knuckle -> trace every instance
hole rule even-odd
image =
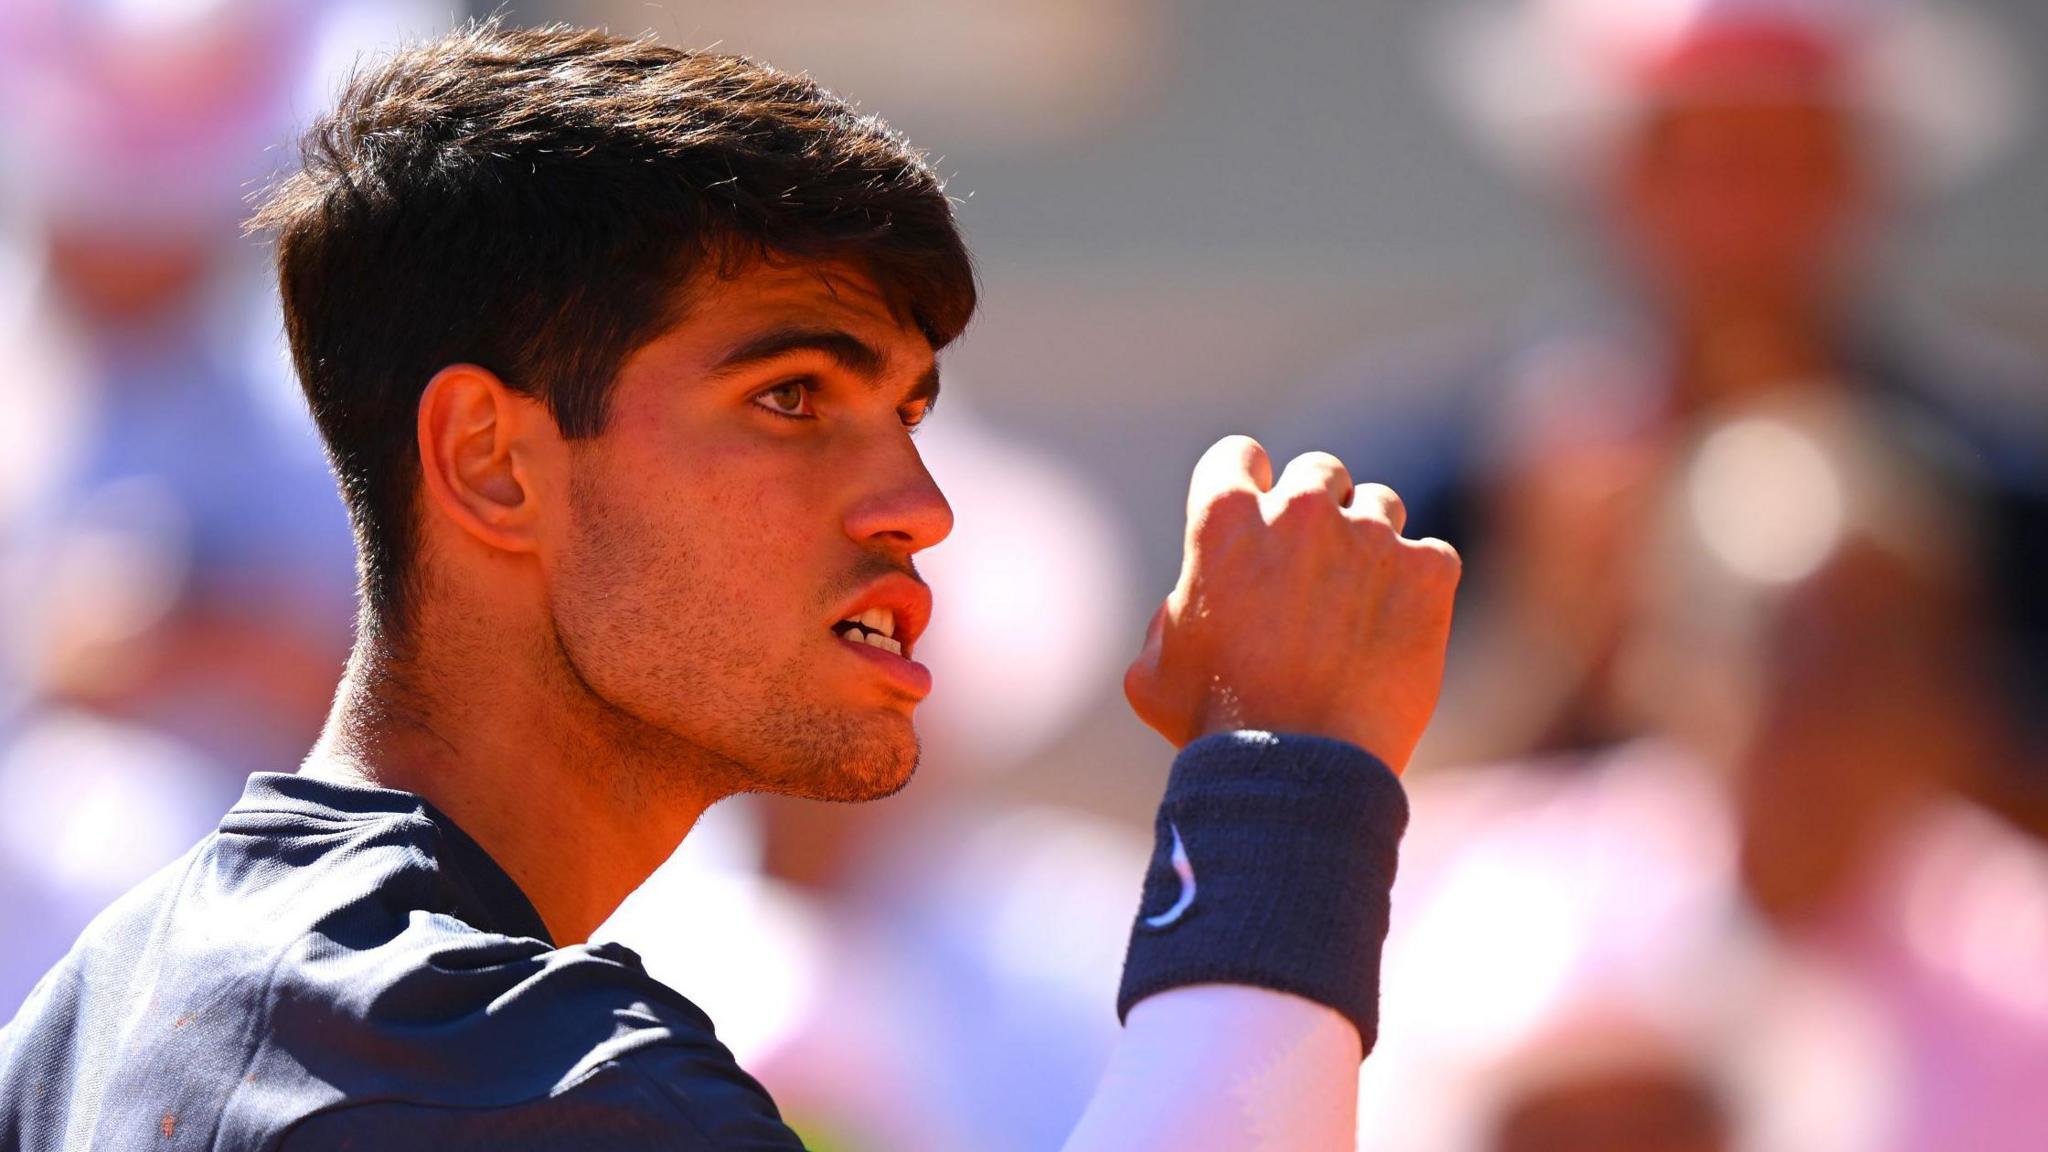
[[[1285,525],[1297,528],[1311,527],[1321,523],[1335,523],[1338,509],[1326,490],[1320,487],[1310,488],[1304,487],[1290,490],[1280,497],[1273,518],[1274,525]]]
[[[1322,451],[1310,451],[1297,456],[1288,465],[1288,472],[1298,471],[1319,476],[1325,476],[1333,474],[1348,474],[1346,468],[1341,459],[1330,453]]]
[[[1261,462],[1268,459],[1266,451],[1257,440],[1247,435],[1233,434],[1220,439],[1204,454],[1204,462],[1225,465],[1234,473],[1249,475],[1257,469]]]
[[[1376,510],[1380,515],[1390,518],[1396,514],[1405,513],[1405,503],[1396,491],[1385,484],[1369,482],[1358,486],[1354,500],[1356,505]]]
[[[1259,510],[1259,496],[1252,491],[1234,488],[1218,493],[1211,498],[1207,505],[1207,518],[1210,523],[1220,523],[1227,526],[1236,526],[1257,517]]]
[[[1446,570],[1455,575],[1462,572],[1463,562],[1461,554],[1454,546],[1440,539],[1430,538],[1426,543],[1433,555],[1437,556]]]
[[[1228,514],[1247,515],[1254,513],[1258,506],[1258,492],[1245,488],[1231,488],[1216,495],[1212,502],[1213,507]]]
[[[1435,537],[1422,540],[1406,542],[1415,556],[1419,569],[1430,576],[1449,584],[1455,584],[1462,574],[1462,557],[1452,545]]]
[[[1236,534],[1260,517],[1260,502],[1256,493],[1241,489],[1229,489],[1211,495],[1202,506],[1195,529],[1196,539],[1212,543]]]
[[[1356,519],[1357,534],[1367,547],[1375,551],[1390,549],[1396,545],[1400,538],[1391,521],[1379,515],[1370,515]]]

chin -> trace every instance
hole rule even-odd
[[[856,803],[884,799],[894,795],[907,786],[914,775],[917,759],[914,751],[906,760],[884,766],[874,766],[863,772],[845,774],[842,788],[816,797],[825,800]]]
[[[760,773],[754,790],[814,800],[854,803],[886,798],[900,791],[910,782],[920,758],[920,744],[908,717],[892,715],[884,719],[818,725],[807,729],[803,739],[790,741],[775,767]]]
[[[919,762],[921,749],[916,735],[905,719],[899,732],[859,742],[845,749],[833,775],[841,786],[828,795],[820,795],[819,799],[859,802],[882,799],[895,794],[908,785]]]

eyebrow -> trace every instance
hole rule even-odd
[[[888,358],[876,347],[843,330],[832,328],[781,328],[749,339],[727,352],[710,370],[709,375],[715,377],[729,375],[752,366],[798,352],[818,352],[827,356],[844,369],[877,384]],[[938,367],[935,360],[904,399],[906,403],[920,401],[935,402],[940,390]]]

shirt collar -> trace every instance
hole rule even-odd
[[[435,859],[443,874],[480,916],[471,926],[488,931],[538,939],[554,945],[543,919],[516,883],[470,835],[418,794],[361,783],[285,773],[257,773],[250,776],[234,813],[278,813],[325,823],[353,822],[376,816],[411,817],[431,822],[439,835]]]

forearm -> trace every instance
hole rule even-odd
[[[1285,993],[1239,985],[1199,985],[1175,989],[1144,1000],[1133,1008],[1097,1093],[1064,1149],[1070,1152],[1333,1152],[1353,1148],[1361,1041],[1355,1027],[1335,1010]]]

